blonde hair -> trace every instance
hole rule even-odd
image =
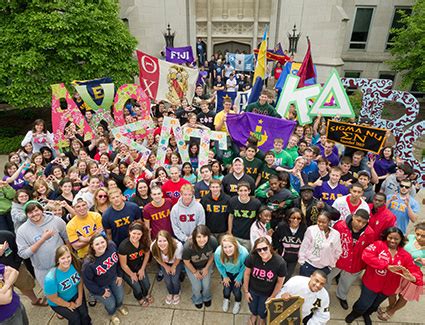
[[[81,264],[79,260],[75,255],[69,248],[67,245],[62,245],[57,248],[55,254],[55,266],[58,267],[59,263],[59,258],[61,258],[65,253],[69,253],[71,256],[72,260],[72,264],[76,269],[79,272],[81,272]]]
[[[223,264],[230,262],[234,264],[236,263],[239,257],[239,247],[238,243],[236,239],[233,235],[227,234],[222,237],[221,242],[221,248],[220,259]],[[223,246],[223,242],[226,242],[224,241],[231,243],[234,247],[234,252],[232,256],[230,257],[224,253]]]
[[[194,191],[194,187],[190,184],[185,184],[181,187],[180,192],[181,194],[184,191],[191,191],[193,195]]]

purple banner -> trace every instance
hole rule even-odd
[[[293,132],[296,125],[296,122],[254,113],[245,113],[241,114],[227,114],[227,128],[233,140],[239,145],[244,146],[248,137],[253,136],[258,139],[258,146],[261,150],[266,151],[273,149],[273,142],[275,138],[282,138],[284,142],[284,148],[287,145],[289,138]]]
[[[166,61],[173,63],[181,64],[192,63],[194,60],[193,54],[191,46],[184,46],[186,47],[181,47],[171,48],[167,47],[166,50]]]

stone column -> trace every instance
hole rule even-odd
[[[279,4],[280,0],[271,0],[270,24],[269,29],[269,41],[268,48],[273,48],[278,41],[278,20],[279,12],[278,14]]]
[[[256,47],[257,49],[258,35],[258,30],[259,12],[259,6],[260,2],[259,0],[255,0],[254,5],[254,27],[253,34],[252,47],[253,51]]]
[[[212,11],[211,4],[212,0],[207,0],[207,60],[210,60],[211,55],[213,55],[212,38]]]

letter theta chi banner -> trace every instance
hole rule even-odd
[[[350,147],[368,151],[378,154],[381,150],[385,142],[386,129],[383,129],[366,126],[328,120],[327,129],[327,139],[336,142],[340,143],[348,147]]]
[[[194,60],[192,48],[191,46],[187,46],[183,47],[178,47],[174,48],[168,47],[166,49],[166,61],[172,63],[181,64],[192,63]]]
[[[152,99],[157,100],[164,100],[174,104],[180,104],[180,99],[185,98],[190,102],[192,101],[195,91],[196,83],[198,76],[198,70],[160,60],[157,58],[149,55],[140,51],[136,51],[138,59],[140,74],[140,84],[145,93]]]

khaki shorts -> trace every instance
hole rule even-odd
[[[34,279],[27,269],[24,264],[21,264],[20,268],[19,269],[19,274],[17,279],[14,285],[17,288],[21,291],[28,291],[34,289],[35,285],[35,281]]]

